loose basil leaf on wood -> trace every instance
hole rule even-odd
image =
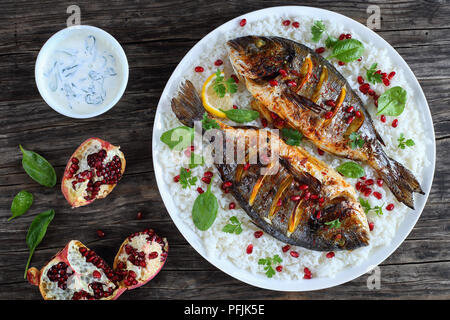
[[[346,162],[337,167],[336,170],[343,175],[350,178],[359,178],[365,175],[365,172],[363,167],[356,163],[349,161],[351,162]]]
[[[259,116],[259,112],[254,110],[244,109],[232,109],[228,110],[220,110],[222,111],[226,114],[227,118],[235,122],[240,123],[244,123],[252,121],[258,118]]]
[[[403,112],[406,104],[406,99],[407,93],[404,89],[399,86],[391,88],[383,93],[378,100],[378,110],[377,115],[398,116]]]
[[[180,151],[185,149],[191,145],[192,145],[194,138],[194,129],[186,126],[181,126],[172,129],[165,132],[161,135],[160,140],[164,143],[171,149],[175,149],[176,151]]]
[[[364,52],[364,48],[363,44],[359,41],[355,39],[344,39],[346,40],[341,40],[334,44],[333,49],[332,55],[327,58],[335,58],[346,63],[351,62],[358,59],[362,56]]]
[[[23,155],[22,161],[22,165],[24,169],[31,178],[43,186],[52,187],[56,184],[56,174],[54,169],[52,165],[44,158],[35,152],[29,150],[25,150],[20,144],[19,146],[21,151]]]
[[[283,139],[284,139],[286,144],[294,146],[299,146],[303,136],[299,131],[289,128],[282,128],[281,132],[282,134]]]
[[[42,241],[46,233],[48,226],[53,219],[56,212],[52,209],[41,213],[37,216],[35,218],[31,224],[26,237],[26,241],[27,245],[30,250],[29,258],[28,259],[25,270],[24,278],[26,278],[27,271],[32,257],[36,248]]]
[[[27,212],[30,207],[31,207],[33,200],[33,195],[30,193],[24,190],[22,190],[15,196],[12,202],[11,206],[11,210],[12,216],[7,220],[9,221],[12,219],[22,215]]]
[[[196,199],[193,206],[192,212],[192,216],[194,224],[199,230],[204,231],[210,228],[214,222],[216,218],[218,210],[218,202],[216,197],[211,191],[211,182],[208,186],[207,191],[199,195]]]

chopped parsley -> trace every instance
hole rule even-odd
[[[271,278],[274,274],[275,276],[275,271],[272,266],[272,264],[282,263],[282,259],[277,255],[274,255],[273,258],[268,257],[264,259],[262,258],[258,260],[258,264],[260,265],[264,265],[264,270],[266,271],[265,273],[268,278]]]
[[[326,30],[325,26],[322,21],[315,21],[314,25],[311,28],[312,36],[313,34],[312,41],[314,42],[318,42],[325,31]]]
[[[407,139],[405,138],[403,133],[401,133],[399,138],[397,139],[399,143],[398,147],[401,149],[405,149],[407,147],[405,146],[411,147],[415,145],[415,142],[411,139]]]
[[[220,129],[220,127],[218,123],[213,119],[208,118],[208,115],[206,111],[203,116],[202,122],[202,126],[205,131],[213,128]]]
[[[197,178],[198,177],[192,177],[192,173],[187,169],[183,167],[181,168],[180,169],[180,179],[179,181],[182,186],[183,189],[187,188],[196,184]]]
[[[349,137],[350,141],[350,145],[352,149],[362,148],[364,146],[365,140],[361,138],[359,133],[355,132],[352,132]]]
[[[376,206],[372,208],[368,201],[362,198],[359,198],[359,201],[365,213],[366,214],[367,214],[372,210],[378,215],[383,215],[383,211],[382,208],[384,205],[384,204],[381,206]]]
[[[326,225],[333,229],[337,229],[341,227],[341,222],[339,220],[339,218],[332,221],[326,222],[325,221],[325,225]]]
[[[382,81],[382,77],[381,73],[377,73],[377,63],[373,63],[369,69],[366,69],[366,74],[368,81],[374,84],[383,82]]]
[[[234,79],[230,78],[226,80],[222,74],[222,72],[218,69],[216,73],[216,76],[215,81],[213,85],[213,88],[216,94],[221,98],[223,98],[227,92],[232,94],[236,92],[237,90],[237,85]]]
[[[234,234],[238,234],[242,233],[242,228],[241,223],[236,216],[233,216],[229,219],[230,223],[224,226],[222,230],[224,232]]]

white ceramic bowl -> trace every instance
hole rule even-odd
[[[282,291],[309,291],[332,287],[352,280],[366,273],[390,256],[405,239],[413,228],[420,216],[424,207],[430,191],[434,172],[436,153],[433,125],[429,108],[426,99],[420,86],[412,71],[400,55],[382,38],[374,32],[363,25],[341,14],[318,8],[295,6],[269,8],[252,12],[236,18],[222,25],[207,35],[189,51],[176,68],[167,83],[159,102],[156,113],[153,131],[153,160],[157,184],[165,205],[172,219],[182,234],[197,252],[212,264],[224,272],[235,278],[252,285],[263,288]],[[386,48],[390,57],[397,68],[402,69],[408,82],[414,93],[416,104],[421,110],[426,138],[433,143],[426,146],[429,163],[424,169],[424,178],[422,184],[425,195],[415,197],[415,210],[410,211],[398,228],[396,233],[389,245],[376,248],[367,259],[358,265],[342,270],[333,278],[314,278],[310,280],[282,280],[272,279],[240,269],[228,260],[208,256],[200,238],[182,219],[163,177],[163,169],[157,158],[155,146],[160,142],[160,137],[164,130],[161,116],[162,112],[172,112],[170,108],[170,101],[177,89],[183,76],[183,72],[195,65],[197,58],[210,43],[214,43],[214,39],[222,34],[234,29],[243,17],[249,21],[261,19],[272,15],[289,15],[310,16],[318,20],[322,19],[332,21],[365,36],[365,40],[372,42],[377,48]]]
[[[66,28],[59,31],[49,38],[41,49],[38,55],[35,66],[35,82],[42,97],[49,106],[59,113],[72,118],[89,118],[97,116],[111,109],[119,100],[122,96],[126,88],[128,80],[129,70],[127,58],[123,49],[117,40],[111,35],[105,31],[96,27],[85,25],[79,25]],[[47,84],[48,82],[43,75],[48,67],[48,59],[51,59],[52,55],[55,51],[64,47],[64,43],[72,37],[80,36],[83,33],[88,33],[103,43],[114,56],[116,64],[115,67],[116,72],[119,76],[119,83],[108,91],[105,100],[101,104],[91,107],[92,111],[82,112],[69,108],[68,103],[63,103],[56,98],[55,93],[50,90]]]

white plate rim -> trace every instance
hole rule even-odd
[[[295,292],[319,290],[336,286],[354,280],[376,267],[386,259],[402,244],[414,227],[422,212],[430,192],[435,170],[436,149],[434,129],[430,110],[426,98],[420,85],[414,74],[408,65],[393,47],[380,36],[365,26],[354,20],[341,14],[324,9],[302,6],[281,6],[267,8],[244,14],[225,23],[210,32],[189,50],[174,70],[165,87],[158,104],[155,116],[152,138],[152,155],[157,185],[164,203],[169,214],[180,232],[192,247],[205,259],[223,272],[243,282],[260,288],[278,291]],[[237,26],[239,21],[244,18],[248,21],[256,20],[266,15],[283,15],[292,16],[296,14],[300,15],[312,16],[318,19],[330,19],[356,30],[361,34],[361,30],[368,33],[367,38],[378,47],[386,48],[393,62],[399,64],[405,73],[405,77],[414,91],[417,104],[423,111],[424,129],[432,143],[429,164],[425,169],[424,180],[422,184],[425,195],[416,197],[415,202],[416,209],[409,214],[400,225],[396,234],[389,245],[376,249],[365,261],[358,265],[341,271],[333,278],[314,278],[310,280],[286,280],[270,279],[240,269],[228,260],[208,256],[205,251],[197,234],[179,218],[178,210],[174,204],[163,179],[161,166],[156,160],[155,147],[162,132],[161,127],[161,118],[160,114],[164,100],[169,98],[168,93],[173,85],[179,86],[180,71],[184,68],[189,56],[193,54],[213,37],[223,31]]]

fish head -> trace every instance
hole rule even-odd
[[[270,79],[276,77],[285,64],[292,60],[293,54],[289,47],[284,44],[283,39],[275,37],[251,36],[244,36],[227,41],[227,47],[230,59],[234,69],[240,75],[245,78],[254,79]]]

